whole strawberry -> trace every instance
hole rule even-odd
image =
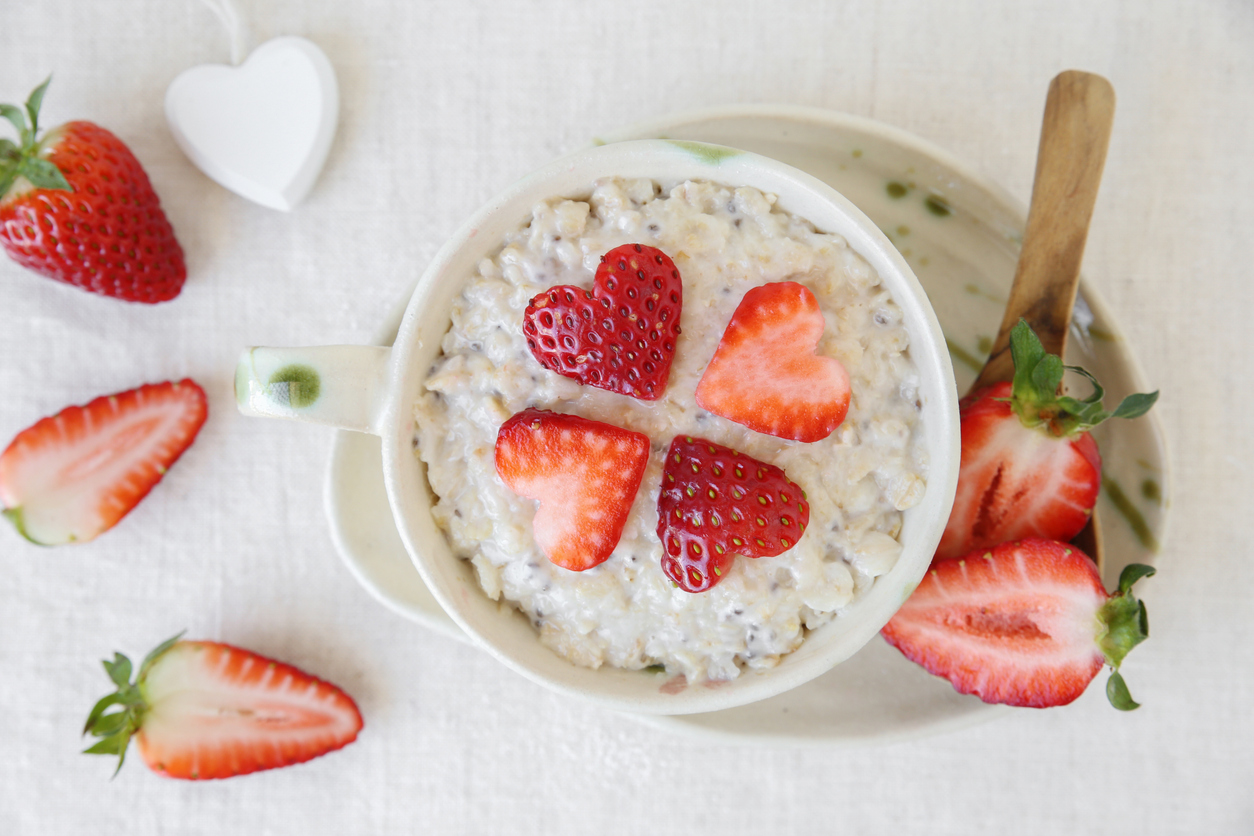
[[[1128,395],[1112,413],[1102,409],[1103,389],[1087,370],[1063,365],[1059,357],[1047,353],[1027,323],[1022,321],[1012,330],[1011,345],[1015,368],[1015,379],[974,392],[961,402],[961,461],[956,499],[936,555],[937,559],[952,558],[1012,540],[1035,537],[1068,542],[1084,527],[1097,500],[1101,479],[1101,456],[1089,430],[1108,418],[1136,418],[1150,409],[1159,393]],[[1084,401],[1058,394],[1065,368],[1083,374],[1093,384],[1094,392]]]
[[[19,143],[0,138],[0,242],[10,257],[19,264],[45,276],[94,292],[129,301],[155,303],[177,297],[186,278],[183,252],[140,163],[122,141],[103,128],[86,121],[70,122],[38,136],[38,115],[49,78],[31,94],[24,108],[0,104],[0,112],[19,132]]]

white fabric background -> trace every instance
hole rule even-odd
[[[343,103],[339,132],[320,182],[296,213],[283,215],[237,199],[201,175],[178,151],[163,121],[162,94],[181,69],[227,58],[227,41],[213,17],[195,0],[4,0],[0,33],[0,100],[16,102],[53,70],[44,122],[93,119],[124,138],[146,166],[186,251],[191,277],[179,300],[159,307],[130,306],[51,284],[0,258],[0,444],[44,414],[146,381],[192,375],[208,389],[212,413],[198,441],[151,496],[120,526],[89,545],[44,551],[0,529],[0,834],[689,833],[1252,833],[1249,769],[1254,767],[1251,490],[1251,225],[1254,221],[1254,6],[1248,0],[1015,2],[688,2],[355,0],[237,0],[256,44],[278,34],[304,34],[325,48],[339,74]],[[678,738],[545,692],[481,654],[399,619],[355,585],[329,541],[320,496],[330,431],[237,416],[229,388],[235,357],[242,346],[365,342],[444,239],[484,200],[529,170],[623,123],[700,106],[741,102],[799,103],[866,115],[917,133],[965,159],[1027,203],[1045,88],[1054,73],[1071,66],[1106,74],[1119,94],[1119,112],[1084,267],[1117,316],[1154,386],[1171,445],[1175,503],[1158,576],[1144,584],[1154,637],[1129,657],[1124,673],[1144,708],[1127,716],[1111,710],[1097,686],[1068,709],[1017,712],[961,733],[859,751],[727,746]],[[340,684],[360,702],[367,728],[354,746],[299,767],[203,785],[159,779],[136,757],[113,783],[107,760],[79,756],[81,720],[107,683],[97,661],[117,648],[138,656],[180,628],[282,658]]]

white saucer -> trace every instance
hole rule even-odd
[[[648,137],[712,142],[764,154],[809,172],[841,191],[885,231],[906,258],[927,291],[950,343],[960,392],[969,386],[997,329],[1013,273],[1027,212],[1013,198],[943,151],[910,134],[867,119],[815,109],[779,106],[737,106],[689,113],[631,127],[597,139],[598,144]],[[947,682],[929,675],[877,638],[854,657],[818,679],[772,699],[716,713],[638,718],[658,727],[725,740],[850,745],[888,742],[951,730],[991,719],[1006,710],[957,694]],[[382,482],[379,438],[340,430],[336,436],[326,482],[325,501],[335,542],[351,572],[368,591],[396,613],[447,635],[468,640],[440,608],[413,567],[395,529]],[[1136,421],[1110,421],[1096,431],[1104,462],[1104,487],[1099,503],[1109,588],[1127,562],[1153,563],[1163,536],[1170,491],[1162,429],[1154,412]],[[1108,309],[1088,284],[1082,281],[1066,362],[1088,368],[1106,385],[1108,404],[1147,386]],[[399,304],[377,343],[390,344],[409,294]]]

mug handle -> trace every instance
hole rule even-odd
[[[234,382],[236,402],[241,414],[296,420],[378,435],[382,435],[382,421],[391,348],[374,346],[323,346],[298,348],[253,347],[245,349],[238,362]]]

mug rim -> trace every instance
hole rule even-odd
[[[664,140],[636,140],[585,149],[553,161],[514,183],[475,212],[436,254],[413,289],[392,350],[381,429],[384,482],[393,516],[409,557],[442,608],[472,640],[515,671],[559,692],[584,698],[613,709],[666,714],[711,711],[765,699],[817,677],[856,652],[880,630],[924,574],[941,535],[956,488],[959,452],[956,384],[939,322],[912,270],[883,233],[844,196],[813,176],[768,157],[715,145]],[[577,666],[542,644],[533,628],[510,602],[495,603],[481,590],[469,561],[456,557],[426,508],[416,514],[423,493],[431,504],[434,494],[415,450],[413,408],[426,376],[424,357],[439,355],[439,344],[449,327],[449,316],[431,317],[432,298],[443,298],[448,308],[474,270],[441,284],[457,261],[478,252],[471,265],[501,249],[503,235],[485,231],[513,217],[506,230],[524,224],[536,202],[556,196],[576,197],[590,192],[596,180],[612,176],[643,176],[670,181],[697,179],[732,185],[750,185],[778,196],[778,207],[810,222],[817,228],[839,234],[874,267],[902,310],[911,340],[911,356],[928,391],[923,427],[928,437],[928,474],[924,502],[904,513],[912,536],[894,570],[881,577],[837,618],[812,633],[776,667],[762,672],[745,670],[726,687],[686,688],[677,693],[663,693],[646,673],[609,667],[595,671]],[[833,642],[815,642],[815,634],[842,621],[846,624]],[[812,217],[815,206],[827,220],[840,219],[835,228]],[[837,652],[825,652],[815,644],[831,644]],[[920,511],[926,508],[932,515],[918,523]],[[798,211],[797,202],[810,206],[812,212]],[[438,552],[430,555],[433,532]],[[527,629],[520,634],[510,617]],[[659,172],[691,172],[667,177]]]

